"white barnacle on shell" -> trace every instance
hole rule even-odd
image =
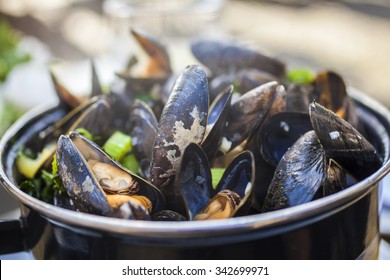
[[[90,176],[86,176],[85,180],[82,183],[82,188],[83,192],[91,192],[89,193],[93,192],[94,188],[94,184],[92,178]]]
[[[333,140],[335,140],[341,136],[340,132],[338,131],[333,131],[329,133],[330,138]]]
[[[178,149],[179,151],[178,153],[176,149],[171,149],[167,151],[166,157],[171,164],[172,168],[166,171],[165,174],[160,175],[160,177],[169,177],[173,175],[176,171],[178,167],[180,160],[182,153],[183,155],[184,150],[189,143],[195,143],[200,144],[203,138],[205,131],[205,126],[202,125],[202,121],[204,120],[205,116],[200,113],[198,108],[195,105],[190,113],[189,113],[193,120],[193,121],[189,129],[185,128],[183,121],[175,121],[175,123],[172,131],[173,133],[173,141],[169,142],[164,139],[164,146],[167,147],[172,146]]]

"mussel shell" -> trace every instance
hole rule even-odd
[[[125,81],[126,85],[127,95],[132,98],[135,99],[140,93],[144,94],[146,91],[146,93],[150,93],[155,87],[161,87],[161,89],[166,82],[167,78],[165,77],[162,78],[158,77],[150,77],[146,78],[136,77],[132,76],[127,73],[124,73],[118,72],[114,74],[119,78]]]
[[[57,159],[58,170],[61,177],[61,180],[70,197],[79,211],[94,214],[103,215],[107,215],[113,211],[107,200],[103,189],[97,184],[93,174],[89,171],[87,163],[84,158],[80,153],[73,142],[69,137],[62,135],[58,141],[58,146],[56,155]]]
[[[238,71],[235,76],[235,82],[238,86],[238,90],[243,93],[247,92],[254,88],[266,83],[277,80],[277,77],[276,77],[269,73],[255,68],[246,68]]]
[[[111,107],[105,99],[100,98],[88,107],[80,116],[80,117],[75,120],[66,133],[79,129],[77,128],[84,128],[93,135],[99,135],[101,141],[105,141],[111,131]]]
[[[326,176],[326,158],[325,153],[314,131],[309,131],[300,138],[297,141],[284,155],[280,161],[277,167],[263,204],[262,211],[265,212],[289,207],[305,203],[311,201],[322,185]]]
[[[218,152],[218,148],[220,145],[222,132],[225,127],[226,120],[228,116],[230,110],[233,87],[229,86],[219,95],[217,97],[211,105],[210,110],[208,117],[208,124],[207,128],[210,129],[207,133],[201,145],[206,154],[209,161],[211,163]]]
[[[199,38],[191,41],[191,50],[194,55],[201,63],[209,68],[214,75],[225,73],[234,72],[240,69],[249,68],[255,68],[269,73],[277,77],[282,77],[285,73],[285,65],[281,61],[264,55],[257,51],[238,43],[238,42],[231,40],[221,40],[206,38]]]
[[[263,123],[267,122],[267,119],[276,114],[287,111],[286,110],[286,105],[287,93],[284,86],[279,86],[277,88],[273,98],[273,100],[263,121]]]
[[[118,89],[114,88],[105,98],[112,109],[110,113],[110,118],[109,122],[110,126],[110,131],[112,132],[115,130],[127,131],[129,113],[134,102],[134,99],[130,98],[123,89]],[[121,83],[118,80],[117,83]]]
[[[78,106],[83,103],[84,99],[72,93],[61,83],[60,83],[58,79],[52,70],[50,72],[50,76],[57,96],[59,101],[60,106],[64,107],[65,108],[70,111],[77,107]]]
[[[222,191],[230,190],[238,194],[241,199],[241,201],[232,214],[234,216],[247,214],[251,203],[254,185],[254,159],[252,153],[248,151],[243,152],[236,157],[233,160],[226,169],[215,189],[212,188],[211,173],[210,168],[205,154],[199,145],[192,143],[185,150],[175,182],[175,188],[177,207],[177,211],[186,216],[188,220],[192,220],[210,201],[214,197]]]
[[[60,135],[69,132],[70,128],[73,127],[75,122],[80,122],[82,116],[86,111],[90,111],[90,107],[94,104],[102,99],[102,97],[93,97],[70,111],[64,116],[53,124],[48,126],[38,134],[41,142],[46,143],[48,138],[52,140],[55,139],[57,140]]]
[[[370,175],[380,168],[382,164],[382,159],[372,144],[366,140],[364,136],[359,132],[350,124],[336,115],[336,114],[317,103],[313,102],[309,107],[309,111],[312,125],[326,152],[327,156],[335,160],[360,181]]]
[[[298,112],[282,112],[274,115],[267,120],[260,129],[258,134],[257,145],[263,158],[272,166],[276,166],[287,150],[305,133],[313,129],[311,123],[310,118],[308,113]]]
[[[228,189],[235,192],[241,197],[241,201],[235,211],[234,216],[238,216],[247,214],[251,205],[253,192],[255,187],[254,183],[255,181],[255,161],[252,152],[247,150],[243,152],[236,156],[226,169],[223,174],[221,179],[216,187],[216,193]]]
[[[322,193],[318,194],[322,197],[336,193],[358,182],[352,177],[347,171],[336,162],[332,159],[330,159],[327,165],[326,179],[322,188]]]
[[[103,91],[101,85],[101,83],[99,77],[97,73],[96,67],[94,61],[91,61],[91,73],[92,79],[91,77],[92,83],[91,97],[96,96],[101,96],[103,95]]]
[[[307,114],[309,106],[312,101],[310,95],[312,92],[312,86],[310,85],[297,85],[293,84],[288,87],[287,91],[286,100],[286,111],[297,112],[306,112]]]
[[[98,189],[100,187],[93,173],[88,167],[87,160],[93,159],[113,166],[127,173],[138,183],[139,187],[134,194],[147,197],[152,203],[152,213],[157,212],[165,208],[165,200],[161,192],[147,181],[130,171],[125,169],[118,163],[111,158],[93,142],[75,132],[70,132],[69,137],[65,136],[61,136],[59,142],[70,143],[65,151],[59,146],[57,150],[57,156],[63,157],[63,155],[71,154],[77,156],[78,163],[82,165],[83,172],[78,172],[78,170],[70,167],[73,165],[72,158],[68,158],[69,161],[61,162],[62,168],[68,170],[68,173],[72,171],[73,180],[70,180],[73,187],[71,198],[82,190],[80,190],[81,186],[77,186],[77,183],[83,182],[88,178],[90,178]],[[57,158],[57,162],[59,169],[60,176],[68,176],[60,171],[60,163]],[[68,192],[69,194],[69,189],[67,187]],[[64,184],[64,178],[62,178]]]
[[[314,82],[314,88],[313,99],[329,110],[336,112],[342,108],[344,104],[344,100],[347,96],[347,92],[345,83],[341,76],[334,72],[330,71],[325,71],[317,74],[317,76]]]
[[[141,46],[142,48],[147,54],[156,66],[165,74],[167,78],[172,72],[169,55],[164,44],[149,34],[141,31],[142,30],[131,29],[130,31],[133,36]]]
[[[186,221],[186,218],[182,215],[174,211],[170,210],[163,210],[161,211],[156,213],[151,216],[151,219],[154,221]]]
[[[329,110],[335,113],[340,117],[344,119],[349,122],[352,126],[357,127],[358,125],[358,119],[355,110],[355,105],[351,98],[348,96],[347,89],[346,85],[342,77],[338,74],[332,71],[325,71],[318,73],[316,78],[314,82],[314,87],[312,96],[312,100],[314,100]]]
[[[174,184],[176,200],[176,211],[184,216],[189,220],[192,220],[195,216],[210,200],[214,196],[215,192],[212,188],[211,171],[206,155],[200,146],[194,143],[190,143],[186,148],[183,154],[178,172]]]
[[[132,144],[135,155],[139,163],[142,162],[142,169],[144,175],[149,172],[150,164],[152,156],[152,150],[154,141],[157,134],[158,122],[152,110],[147,104],[140,100],[135,100],[132,107],[130,115],[127,129],[132,137]]]
[[[232,104],[227,120],[227,126],[222,135],[231,145],[230,149],[232,149],[255,134],[265,117],[274,99],[275,94],[278,90],[279,86],[277,82],[271,82],[262,85],[242,95],[236,102]]]
[[[209,83],[209,88],[210,102],[213,102],[215,98],[223,92],[227,87],[231,86],[234,82],[234,74],[222,74],[211,78],[211,79]]]
[[[203,139],[206,129],[209,100],[208,93],[208,84],[206,75],[200,66],[193,65],[188,67],[181,73],[176,81],[171,93],[168,101],[163,110],[158,127],[158,132],[153,147],[151,169],[151,175],[152,183],[163,191],[166,196],[173,195],[172,189],[167,186],[172,182],[185,147],[191,142],[200,143]]]
[[[94,135],[99,135],[103,136],[108,129],[109,123],[108,119],[110,115],[110,107],[105,100],[100,97],[97,97],[85,102],[74,109],[59,120],[52,126],[47,127],[40,132],[38,139],[31,139],[34,141],[42,141],[42,143],[49,142],[44,147],[54,147],[50,153],[46,153],[46,158],[42,160],[42,164],[38,170],[50,168],[55,152],[55,142],[61,134],[65,134],[72,130],[74,130],[82,127],[90,132]],[[36,146],[29,143],[30,148]],[[38,147],[42,147],[41,143]],[[42,151],[36,151],[39,153]]]

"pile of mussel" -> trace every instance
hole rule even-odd
[[[148,55],[148,61],[143,62],[131,57],[128,68],[117,74],[118,81],[112,85],[109,93],[103,93],[99,80],[93,68],[91,97],[81,98],[72,94],[52,75],[55,88],[60,100],[59,107],[64,116],[41,132],[34,140],[40,142],[40,163],[32,174],[23,173],[23,163],[16,161],[20,172],[31,179],[56,168],[61,183],[66,191],[55,193],[52,203],[58,206],[93,214],[129,219],[176,221],[218,219],[260,213],[295,206],[338,192],[369,176],[381,166],[383,158],[366,138],[365,126],[359,122],[358,111],[348,93],[342,77],[331,71],[321,72],[307,80],[299,83],[287,79],[286,64],[235,41],[202,38],[192,41],[191,50],[200,65],[190,65],[178,74],[173,72],[167,50],[163,44],[147,34],[132,29],[132,34]],[[131,171],[109,155],[102,145],[116,130],[131,136],[134,155],[138,163],[138,170]],[[92,134],[92,139],[79,132],[80,127]],[[217,168],[222,171],[218,179],[212,171]]]

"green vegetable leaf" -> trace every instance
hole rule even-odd
[[[124,167],[133,172],[137,174],[139,173],[139,164],[134,154],[132,153],[125,155],[120,162]]]
[[[222,177],[225,170],[224,168],[211,168],[212,180],[212,186],[215,191],[216,189],[216,188],[219,182]]]
[[[130,136],[123,133],[119,131],[115,131],[110,137],[103,146],[103,149],[113,158],[118,161],[120,161],[125,154],[129,153],[132,149],[132,141]]]

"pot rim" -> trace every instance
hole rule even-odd
[[[274,230],[283,226],[297,227],[298,222],[310,223],[316,220],[322,219],[349,206],[371,191],[387,174],[390,170],[390,161],[388,157],[381,168],[367,178],[348,188],[332,195],[300,205],[270,212],[221,220],[206,221],[174,222],[145,221],[123,220],[78,212],[58,207],[32,197],[19,189],[6,174],[3,162],[3,152],[8,142],[12,140],[13,136],[33,118],[54,107],[54,104],[45,104],[44,106],[35,108],[29,111],[7,130],[0,142],[0,180],[7,190],[22,204],[38,212],[53,223],[72,228],[120,234],[142,237],[165,239],[174,238],[197,238],[229,236],[246,232],[261,232],[267,236],[267,231]],[[377,113],[390,127],[390,112],[384,105],[353,88],[348,88],[349,95],[355,100]],[[390,130],[386,133],[390,135]]]

